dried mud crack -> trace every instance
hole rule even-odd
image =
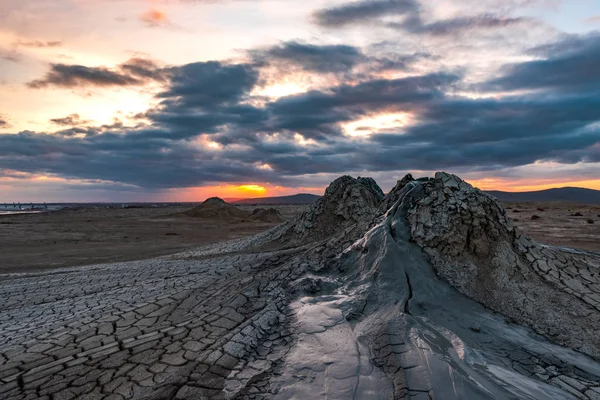
[[[343,177],[333,182],[322,199],[295,219],[256,236],[150,260],[74,268],[44,273],[2,276],[0,286],[0,399],[305,399],[600,399],[600,255],[536,244],[514,227],[497,201],[450,174],[439,173],[433,178],[416,180],[405,176],[386,196],[372,179]]]

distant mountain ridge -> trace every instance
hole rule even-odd
[[[522,202],[530,202],[565,201],[592,204],[600,204],[600,191],[591,189],[574,187],[563,187],[537,191],[517,192],[491,191],[485,191],[485,193],[492,195],[501,201]]]
[[[232,204],[243,205],[253,204],[272,205],[299,204],[311,204],[315,202],[320,196],[312,194],[306,194],[302,193],[288,196],[270,197],[259,198],[241,199],[232,202]]]
[[[563,201],[575,202],[591,204],[600,204],[600,190],[574,187],[564,187],[562,188],[555,188],[537,191],[517,192],[510,192],[490,190],[484,192],[495,197],[500,201],[523,202],[532,202]],[[296,195],[272,197],[241,199],[233,199],[229,200],[230,203],[240,205],[260,204],[267,205],[304,204],[312,204],[321,196],[313,194],[296,194]]]

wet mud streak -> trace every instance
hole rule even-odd
[[[413,289],[410,280],[409,274],[407,272],[405,273],[406,281],[408,286],[409,294],[404,304],[404,313],[408,315],[411,315],[410,308],[410,301],[412,300],[413,296]]]

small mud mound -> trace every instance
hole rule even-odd
[[[365,229],[376,213],[383,196],[383,192],[372,178],[353,178],[349,176],[342,176],[331,183],[325,192],[324,196],[319,199],[308,209],[288,223],[284,228],[284,240],[296,243],[309,243],[323,240],[342,233],[350,240]]]
[[[250,219],[251,213],[240,209],[233,205],[228,203],[217,197],[213,197],[208,199],[200,205],[182,214],[195,218],[210,219],[214,219],[226,221],[239,221],[243,219]]]
[[[281,223],[286,221],[276,209],[272,208],[267,209],[259,208],[254,210],[252,214],[249,218],[250,220],[260,222],[277,223]]]

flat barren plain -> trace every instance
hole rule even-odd
[[[181,214],[191,207],[174,206],[172,207],[112,208],[105,207],[65,209],[49,213],[0,215],[0,273],[25,272],[44,269],[143,259],[173,253],[185,249],[252,235],[278,224],[274,223],[221,221],[195,218]],[[305,206],[277,206],[278,211],[285,218],[290,218],[302,210]],[[258,207],[244,206],[240,209],[252,210]]]
[[[600,252],[600,205],[590,205],[568,202],[523,202],[519,203],[503,203],[508,215],[516,225],[522,229],[526,234],[538,242],[543,244],[587,250],[596,252]]]

